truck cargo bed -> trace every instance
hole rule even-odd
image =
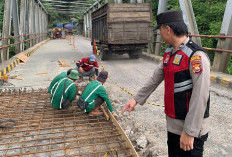
[[[92,39],[94,39],[100,43],[111,44],[139,44],[148,43],[152,42],[153,38],[152,12],[150,3],[139,3],[135,4],[125,3],[120,4],[106,4],[96,11],[92,13]]]

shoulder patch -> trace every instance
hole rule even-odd
[[[193,70],[193,73],[196,74],[200,74],[202,72],[201,61],[202,63],[201,58],[201,56],[197,55],[193,56],[192,56],[190,60]]]

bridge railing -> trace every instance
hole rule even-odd
[[[188,36],[193,37],[198,37],[213,38],[228,39],[232,39],[232,36],[217,35],[193,35],[191,34]],[[202,47],[206,50],[219,52],[223,52],[232,53],[232,50],[221,49],[217,48],[214,48]],[[158,42],[154,41],[154,43],[158,43],[165,44],[165,42]],[[158,33],[153,33],[156,35],[161,35]],[[152,50],[151,53],[154,53]]]
[[[33,34],[27,34],[11,36],[4,37],[0,37],[0,41],[6,40],[6,42],[2,42],[2,46],[1,44],[0,47],[0,54],[1,52],[0,59],[0,63],[7,59],[2,55],[3,53],[3,51],[9,51],[9,48],[13,46],[15,46],[15,48],[13,54],[14,55],[23,51],[44,40],[47,38],[47,33],[35,33]],[[9,40],[13,39],[15,42],[17,37],[20,40],[16,40],[19,42],[10,43],[12,42]],[[19,51],[16,47],[16,45],[19,45],[20,47]],[[3,44],[4,43],[9,43],[7,44]],[[24,50],[24,46],[26,47]],[[6,57],[9,58],[11,57]]]
[[[219,35],[197,35],[189,34],[189,36],[195,38],[195,37],[204,38],[214,38],[218,39],[216,48],[204,47],[204,44],[203,47],[204,49],[209,51],[213,51],[215,53],[209,53],[212,62],[213,59],[212,66],[212,67],[214,71],[218,71],[217,67],[222,66],[223,66],[223,72],[226,73],[227,71],[228,65],[230,61],[232,50],[232,36],[228,36],[223,34]],[[159,56],[163,54],[162,53],[160,50],[160,48],[158,48],[158,52],[156,52],[157,50],[156,46],[157,44],[155,43],[160,43],[157,45],[165,45],[165,42],[157,42],[155,39],[153,43],[153,47],[152,49],[150,44],[148,47],[148,53],[151,53]],[[218,54],[223,54],[224,58],[226,58],[226,61],[219,56]],[[156,37],[161,34],[157,33],[154,33],[155,38]],[[230,46],[227,45],[229,44]],[[227,44],[224,44],[225,43]],[[225,46],[227,47],[224,47]],[[219,57],[221,58],[218,58]]]

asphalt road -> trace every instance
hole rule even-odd
[[[157,65],[153,62],[142,59],[130,59],[127,54],[124,55],[113,55],[111,60],[103,62],[105,69],[109,72],[110,76],[105,85],[106,88],[110,96],[117,113],[121,116],[119,121],[124,129],[129,128],[129,137],[136,146],[136,140],[143,135],[145,135],[147,142],[146,147],[142,149],[138,149],[140,156],[148,156],[148,154],[154,156],[167,156],[166,135],[166,131],[165,116],[163,112],[163,107],[158,107],[153,105],[136,106],[136,110],[129,115],[127,114],[121,115],[120,113],[123,107],[131,97],[131,96],[124,91],[120,89],[117,85],[124,88],[128,91],[134,94],[146,81],[152,74]],[[91,54],[92,54],[92,48],[89,40],[83,37],[77,36],[75,42],[76,50],[73,50],[73,46],[65,39],[51,40],[31,55],[30,59],[27,63],[18,65],[9,74],[13,76],[17,75],[25,80],[20,80],[10,79],[11,86],[20,87],[45,88],[48,87],[52,79],[58,74],[70,68],[74,68],[75,64],[72,60],[78,60]],[[215,84],[211,84],[211,105],[210,112],[211,116],[210,131],[208,140],[205,144],[205,149],[204,156],[209,157],[219,157],[217,156],[227,157],[232,156],[232,122],[232,99],[231,90],[225,88]],[[148,101],[156,104],[163,105],[163,82],[150,97]],[[64,62],[70,64],[70,67],[60,67],[58,63],[59,59],[68,61]],[[38,73],[46,73],[48,74],[35,75]]]

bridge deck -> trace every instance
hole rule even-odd
[[[104,116],[98,117],[91,117],[80,111],[74,102],[67,110],[56,110],[51,107],[49,96],[46,90],[28,91],[24,91],[2,92],[0,95],[0,119],[11,119],[16,121],[17,125],[11,128],[5,128],[7,129],[0,128],[0,156],[57,156],[99,156],[103,157],[106,153],[110,156],[119,156],[123,157],[136,156],[136,153],[134,153],[133,146],[129,144],[124,134],[111,118],[108,122]]]

